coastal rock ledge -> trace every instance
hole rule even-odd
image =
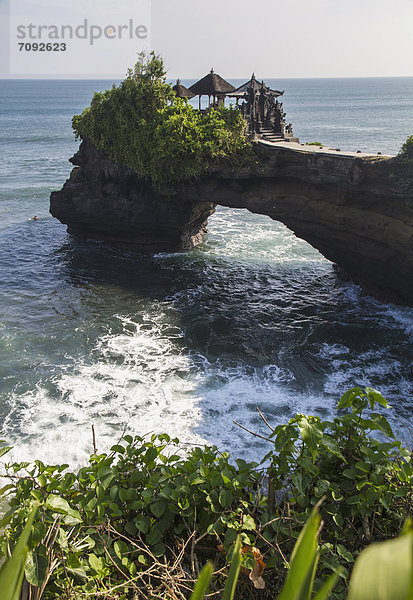
[[[247,209],[251,212],[266,215],[283,223],[299,237],[307,241],[338,267],[340,273],[358,283],[371,293],[396,302],[413,305],[413,167],[401,164],[400,158],[378,157],[305,149],[293,144],[254,143],[254,148],[259,160],[258,165],[239,171],[222,167],[194,182],[166,186],[158,191],[124,165],[112,163],[88,141],[83,141],[78,151],[71,160],[75,167],[61,191],[51,193],[50,213],[67,226],[69,233],[106,241],[150,252],[187,250],[201,242],[205,234],[207,221],[217,205]]]

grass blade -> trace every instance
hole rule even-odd
[[[327,600],[329,597],[331,592],[335,586],[338,579],[339,575],[338,573],[334,573],[328,577],[328,578],[316,595],[313,600]]]
[[[308,595],[308,585],[311,584],[314,566],[318,554],[317,543],[317,534],[320,524],[320,516],[316,508],[311,514],[299,536],[293,551],[290,562],[290,566],[284,586],[278,600],[298,600],[304,597],[303,593]]]
[[[20,591],[24,573],[24,566],[28,550],[27,544],[31,531],[32,525],[38,506],[35,507],[29,517],[16,545],[13,550],[11,557],[4,563],[0,570],[0,587],[2,600],[18,600],[20,596]]]
[[[207,563],[200,574],[194,589],[191,596],[190,600],[202,600],[204,597],[211,579],[213,571],[213,567],[211,563]]]
[[[240,537],[238,537],[233,551],[232,560],[227,580],[222,597],[222,600],[233,600],[236,586],[238,579],[241,563],[241,542]]]

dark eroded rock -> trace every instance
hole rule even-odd
[[[295,148],[257,143],[255,149],[260,158],[260,166],[238,172],[223,167],[196,182],[170,186],[161,192],[155,192],[151,185],[141,180],[126,167],[113,164],[97,152],[90,143],[83,143],[72,161],[77,166],[60,192],[53,192],[51,198],[51,213],[69,226],[67,231],[101,239],[138,245],[153,251],[187,249],[202,240],[207,219],[217,205],[248,209],[252,212],[263,214],[283,223],[299,237],[307,241],[355,281],[362,284],[370,291],[404,303],[413,304],[413,170],[401,164],[399,158],[349,156],[343,153],[331,154],[320,151],[305,152]]]
[[[184,200],[179,196],[176,188],[166,189],[161,193],[155,191],[150,184],[142,180],[126,166],[113,163],[95,149],[91,142],[83,141],[78,152],[70,160],[75,166],[69,178],[60,191],[51,193],[50,213],[66,225],[69,233],[86,237],[103,240],[127,247],[136,247],[140,250],[151,252],[188,250],[201,242],[206,232],[207,218],[215,211],[215,205],[209,200],[203,202]]]

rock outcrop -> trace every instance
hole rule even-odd
[[[69,160],[75,167],[61,191],[51,193],[50,213],[67,226],[68,232],[79,236],[103,240],[126,247],[137,247],[140,251],[154,252],[188,250],[201,242],[205,235],[207,219],[215,211],[215,205],[211,201],[197,202],[182,199],[178,194],[178,190],[172,187],[160,194],[148,183],[142,180],[126,166],[111,162],[88,141],[82,141],[78,152]]]
[[[111,163],[96,151],[90,143],[83,142],[79,151],[71,161],[77,166],[61,191],[51,194],[51,213],[69,226],[67,231],[101,239],[137,245],[154,251],[186,249],[201,241],[208,217],[217,205],[248,209],[252,212],[266,215],[283,223],[299,237],[307,241],[355,281],[365,286],[370,292],[413,305],[413,169],[401,164],[399,158],[369,157],[324,152],[320,150],[305,151],[293,146],[257,143],[255,149],[259,157],[259,166],[238,172],[227,168],[219,169],[196,182],[172,186],[158,192],[125,167]]]

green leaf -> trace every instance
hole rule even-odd
[[[332,496],[333,500],[337,502],[342,500],[343,498],[343,496],[339,489],[337,490],[333,490],[332,492]]]
[[[361,462],[355,462],[355,468],[361,471],[366,473],[370,472],[371,465],[368,463],[359,461]]]
[[[152,446],[150,447],[149,447],[145,455],[145,458],[146,462],[150,462],[154,460],[158,456],[158,452],[156,448]]]
[[[246,530],[253,531],[257,530],[256,529],[256,525],[253,517],[249,515],[244,515],[242,521],[242,528]]]
[[[352,467],[352,469],[344,469],[342,473],[343,473],[344,476],[352,480],[357,478],[357,476],[355,471]]]
[[[222,596],[222,600],[233,600],[235,593],[236,586],[238,579],[241,563],[241,540],[239,536],[238,537],[233,551],[231,565],[229,571],[227,580]]]
[[[228,507],[231,505],[233,498],[231,491],[226,489],[227,488],[223,488],[220,492],[219,497],[219,503],[224,507]]]
[[[0,448],[0,457],[4,455],[10,451],[13,448],[8,446],[4,446]]]
[[[49,562],[47,554],[47,549],[43,544],[34,550],[29,552],[27,558],[25,568],[25,576],[28,582],[33,586],[40,587],[46,578]]]
[[[47,499],[45,504],[47,508],[55,512],[68,515],[81,522],[81,519],[78,511],[71,508],[68,502],[63,498],[54,494],[50,494]]]
[[[371,409],[374,409],[374,405],[376,402],[386,408],[388,408],[388,404],[386,399],[383,397],[381,393],[373,388],[369,387],[366,387],[365,390]]]
[[[162,502],[156,502],[152,504],[151,503],[150,508],[151,512],[156,516],[154,517],[160,518],[164,513],[167,507],[166,503]]]
[[[362,551],[356,561],[351,578],[348,600],[410,600],[413,596],[413,532],[396,539],[372,545]]]
[[[275,451],[280,452],[291,439],[292,435],[292,428],[287,425],[282,425],[277,433],[275,440]]]
[[[0,489],[0,496],[4,495],[7,491],[14,488],[15,487],[14,484],[8,484],[6,485]]]
[[[303,440],[313,454],[317,448],[320,441],[323,435],[322,431],[320,428],[320,420],[315,417],[309,417],[305,415],[300,415],[297,420],[297,424],[301,434]]]
[[[2,528],[10,523],[15,511],[14,508],[12,508],[8,510],[0,521],[0,528]]]
[[[204,597],[208,588],[212,575],[213,571],[213,567],[211,563],[207,563],[203,569],[198,579],[192,594],[190,600],[202,600]]]
[[[335,586],[340,575],[337,573],[332,573],[326,581],[316,595],[313,600],[329,600],[331,592]]]
[[[88,580],[88,577],[84,568],[82,567],[71,567],[67,566],[67,569],[68,573],[72,574],[74,577],[78,579],[83,583]]]
[[[337,544],[337,551],[338,555],[345,559],[347,562],[352,563],[354,562],[354,558],[352,554],[341,544]]]
[[[188,480],[191,485],[197,485],[197,486],[202,484],[205,483],[205,478],[201,476],[196,473],[195,473],[191,476],[190,476]]]
[[[162,537],[162,533],[158,528],[154,527],[153,527],[152,528],[149,532],[146,538],[146,541],[149,546],[154,546],[159,543]]]
[[[385,417],[384,416],[377,413],[373,413],[370,415],[370,419],[378,429],[384,433],[389,437],[393,439],[395,438],[393,431],[389,423]]]
[[[330,481],[323,479],[317,480],[317,484],[315,488],[315,493],[316,497],[320,498],[326,494],[329,489],[330,485]]]
[[[153,555],[158,558],[164,555],[166,549],[164,544],[160,543],[159,543],[155,545],[152,550]]]
[[[137,529],[143,533],[147,533],[149,530],[150,525],[150,521],[148,517],[139,517],[134,520],[134,523]]]
[[[123,454],[125,451],[125,447],[121,445],[117,444],[111,447],[111,451],[114,452]]]
[[[128,521],[125,526],[125,529],[128,534],[132,536],[133,536],[136,534],[137,530],[137,528],[134,522],[132,521]]]
[[[332,518],[333,520],[340,529],[342,527],[344,523],[342,515],[339,513],[338,513],[332,516]]]
[[[0,588],[2,595],[2,600],[19,600],[20,596],[20,591],[24,574],[24,566],[28,550],[27,545],[30,536],[32,524],[38,508],[36,505],[29,517],[16,545],[13,550],[11,557],[3,564],[0,570]]]
[[[113,545],[115,553],[120,560],[123,556],[129,554],[130,552],[129,548],[125,542],[121,540],[116,540]]]
[[[325,435],[324,435],[321,441],[322,445],[327,449],[327,451],[336,456],[345,462],[347,462],[340,449],[337,443],[332,437]]]
[[[90,553],[92,554],[89,554],[88,559],[90,566],[97,573],[102,573],[105,565],[104,560],[102,557],[97,557],[94,553]]]
[[[32,548],[40,543],[45,535],[47,530],[45,525],[43,522],[39,521],[35,521],[32,526],[31,536],[30,541],[30,547]],[[59,533],[61,531],[60,527],[59,529]]]
[[[97,485],[96,490],[96,496],[98,499],[102,499],[103,498],[105,494],[105,490],[103,486],[101,485]]]
[[[320,524],[320,518],[318,510],[313,510],[298,538],[293,551],[290,562],[290,566],[284,586],[278,600],[299,600],[310,597],[311,589],[308,589],[311,584],[318,553],[317,546],[317,534]]]
[[[221,473],[221,477],[224,483],[227,484],[231,484],[231,480],[226,473],[222,472]]]
[[[363,390],[359,387],[354,387],[344,393],[339,402],[337,406],[338,409],[348,408],[346,407],[352,406],[354,400],[358,397],[362,397],[364,394],[363,395]]]

